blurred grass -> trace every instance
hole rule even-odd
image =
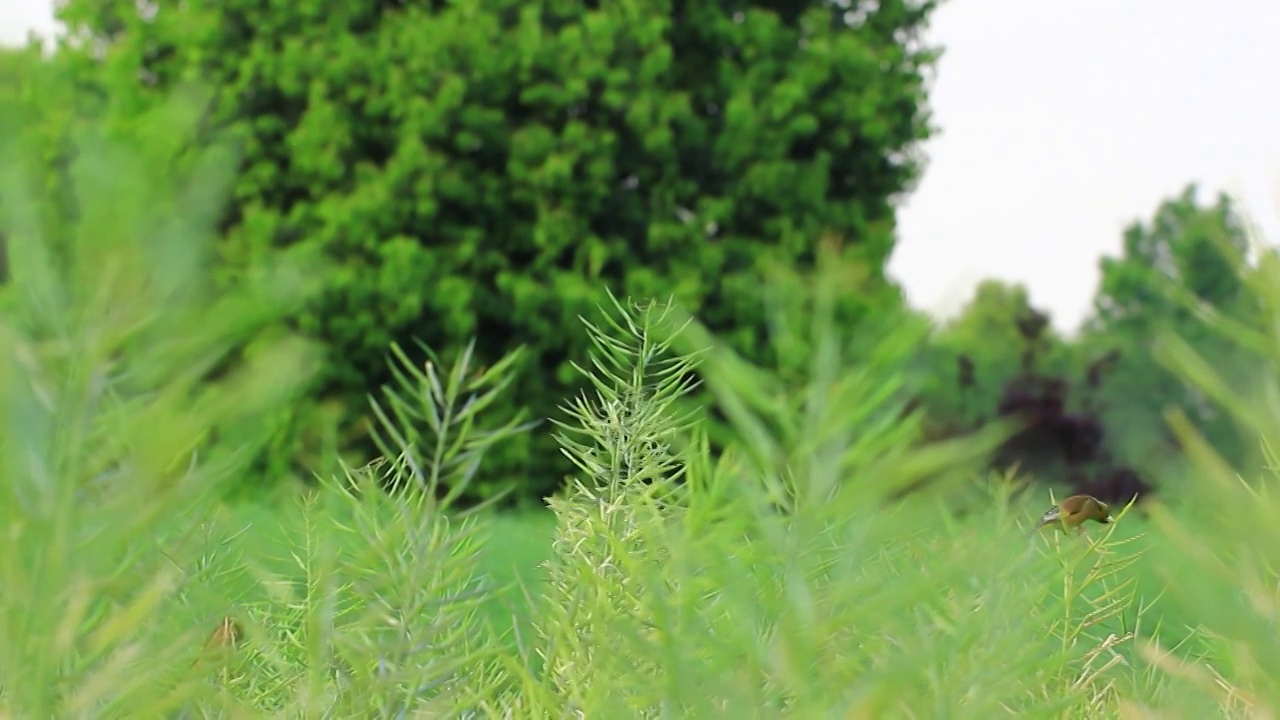
[[[479,577],[492,591],[484,600],[481,609],[482,618],[495,635],[514,642],[513,630],[519,630],[526,638],[532,629],[532,611],[522,585],[532,593],[541,593],[547,575],[542,565],[550,556],[556,517],[548,510],[527,509],[522,510],[490,510],[476,516],[479,566],[475,569]],[[224,506],[222,522],[235,541],[236,553],[204,556],[214,565],[225,594],[231,598],[268,600],[259,585],[262,572],[288,582],[301,582],[301,570],[284,549],[305,546],[301,508],[295,503],[267,506],[243,502]]]
[[[961,619],[952,610],[957,597],[987,598],[1005,610],[1046,595],[1040,582],[1061,582],[1060,568],[1087,558],[1087,542],[1073,536],[1048,535],[1029,544],[1042,552],[1026,555],[1025,536],[999,529],[1006,520],[1026,528],[1050,502],[1048,492],[1026,493],[1002,512],[998,503],[982,503],[983,491],[970,487],[966,493],[966,512],[959,518],[927,496],[904,502],[866,538],[873,561],[860,570],[864,583],[880,587],[879,600],[896,597],[905,600],[919,589],[920,573],[951,565],[945,580],[947,602],[920,604],[920,597],[902,604],[915,609],[895,623],[876,620],[881,638],[898,638],[866,647],[869,655],[887,663],[896,653],[892,645],[939,622],[948,625]],[[1088,632],[1092,643],[1132,634],[1174,649],[1179,657],[1212,663],[1224,649],[1204,633],[1196,604],[1168,591],[1172,582],[1186,582],[1184,553],[1158,532],[1144,510],[1135,507],[1109,530],[1108,545],[1126,558],[1142,557],[1123,571],[1134,600]],[[547,562],[553,556],[556,516],[545,510],[487,511],[477,516],[478,576],[494,592],[481,604],[481,618],[509,653],[518,653],[514,629],[526,643],[535,634],[537,608],[520,588],[523,584],[534,598],[546,598]],[[222,523],[240,551],[210,559],[225,595],[251,603],[260,590],[254,568],[261,568],[292,582],[301,582],[296,563],[280,549],[305,544],[296,505],[262,506],[247,504],[223,507]],[[1109,649],[1121,664],[1107,670],[1099,707],[1115,708],[1116,697],[1137,698],[1158,707],[1169,693],[1167,680],[1147,666],[1136,645],[1129,641]],[[958,638],[927,640],[936,669],[917,667],[912,672],[955,671],[949,658],[986,633],[988,642],[1013,629],[998,614],[976,616]],[[1220,707],[1204,697],[1171,696],[1184,705],[1180,718],[1216,712]],[[976,570],[969,552],[981,548],[987,563],[1003,558],[983,573],[964,580],[965,574]],[[1087,707],[1079,711],[1065,709],[1054,717],[1097,717]],[[873,608],[883,603],[868,599]],[[1050,588],[1050,596],[1064,592]]]
[[[532,632],[533,611],[521,586],[535,594],[542,594],[547,577],[543,563],[551,557],[551,545],[555,529],[555,516],[548,510],[494,511],[480,517],[481,534],[485,540],[481,554],[481,572],[487,577],[497,592],[484,603],[485,618],[492,630],[499,635],[510,638],[511,630],[518,630],[524,638]]]

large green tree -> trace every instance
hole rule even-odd
[[[919,38],[935,1],[885,0],[854,12],[824,0],[670,0],[556,1],[194,0],[143,6],[131,0],[66,0],[58,12],[74,40],[62,50],[67,62],[98,79],[122,123],[185,80],[211,83],[217,93],[206,126],[234,134],[244,151],[243,170],[224,220],[223,255],[231,268],[249,268],[282,246],[302,246],[334,262],[322,299],[294,319],[301,329],[323,339],[331,354],[317,397],[336,398],[348,424],[363,413],[365,392],[384,380],[387,344],[417,338],[447,351],[476,335],[481,356],[493,359],[515,343],[528,344],[531,363],[514,396],[538,415],[549,415],[575,382],[569,362],[586,343],[577,316],[591,313],[606,286],[623,295],[677,297],[751,356],[764,348],[759,271],[768,260],[806,266],[822,232],[843,236],[846,255],[862,261],[877,285],[893,240],[895,201],[918,176],[917,145],[929,135],[924,76],[936,55]],[[549,444],[506,458],[508,472],[534,478],[533,492],[546,492],[558,482],[554,466],[519,467],[527,458],[556,458]],[[289,418],[283,424],[296,429],[306,418]]]

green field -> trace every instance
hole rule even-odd
[[[496,589],[494,597],[485,603],[486,618],[496,633],[504,636],[515,626],[527,635],[532,629],[531,612],[522,588],[526,588],[536,595],[542,593],[542,586],[546,579],[542,564],[551,557],[551,542],[554,529],[554,516],[548,512],[526,511],[519,513],[507,512],[484,517],[485,546],[482,555],[481,569],[491,580]]]

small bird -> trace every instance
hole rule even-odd
[[[232,617],[225,617],[216,626],[205,643],[205,649],[211,649],[221,647],[234,648],[242,638],[243,632],[238,623]]]
[[[1065,498],[1043,514],[1032,533],[1051,523],[1059,523],[1065,529],[1078,529],[1083,532],[1083,523],[1090,520],[1103,524],[1115,522],[1108,504],[1087,494],[1079,494]]]
[[[228,660],[231,652],[237,647],[243,636],[243,631],[240,625],[231,617],[224,617],[215,627],[208,637],[203,646],[201,656],[192,665],[198,664],[203,660],[211,660],[218,661],[220,665]]]

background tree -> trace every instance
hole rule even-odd
[[[1247,289],[1249,238],[1242,220],[1225,194],[1210,205],[1199,204],[1193,184],[1161,204],[1149,222],[1135,222],[1124,232],[1122,256],[1101,260],[1102,276],[1091,315],[1078,338],[1068,342],[1051,331],[1048,316],[1030,307],[1025,289],[993,281],[983,282],[961,314],[935,331],[920,364],[919,400],[934,434],[951,435],[969,431],[997,418],[1019,416],[1026,426],[993,460],[999,468],[1015,462],[1040,480],[1063,483],[1122,503],[1152,489],[1151,480],[1175,478],[1183,465],[1164,416],[1166,408],[1179,407],[1208,439],[1234,463],[1249,462],[1249,450],[1232,420],[1201,393],[1157,362],[1154,351],[1163,331],[1170,330],[1191,344],[1247,396],[1257,359],[1242,350],[1240,344],[1203,320],[1206,312],[1255,326],[1259,309]]]
[[[389,379],[384,359],[389,342],[418,339],[449,352],[477,335],[479,357],[493,361],[514,344],[527,344],[530,363],[514,391],[517,402],[547,417],[576,381],[568,362],[585,350],[577,316],[592,310],[607,285],[620,295],[677,297],[751,358],[764,352],[759,272],[767,261],[808,265],[816,238],[828,231],[845,238],[845,255],[863,262],[870,274],[868,295],[849,299],[852,319],[872,313],[887,283],[881,271],[893,244],[894,202],[918,177],[917,144],[928,136],[924,75],[936,56],[919,35],[936,3],[887,0],[856,12],[822,0],[785,3],[712,0],[585,2],[426,2],[206,0],[146,7],[129,0],[67,0],[58,12],[75,41],[63,48],[64,62],[100,85],[123,123],[185,80],[208,81],[216,91],[206,127],[230,131],[244,148],[243,169],[223,224],[222,254],[232,272],[243,272],[280,247],[298,246],[334,262],[322,299],[292,319],[298,328],[325,341],[330,355],[313,403],[279,422],[277,454],[290,458],[315,441],[319,403],[328,402],[334,437],[350,450],[360,451],[365,392]],[[563,466],[546,432],[537,448],[513,445],[499,461],[509,476],[527,478],[529,496],[541,496],[556,487]]]
[[[1102,382],[1118,360],[1114,351],[1094,359],[1052,330],[1049,315],[1032,307],[1024,287],[991,280],[981,283],[961,313],[935,330],[917,366],[917,407],[924,412],[927,431],[932,437],[952,437],[977,431],[995,420],[1016,420],[1019,429],[991,458],[991,469],[1003,473],[1016,466],[1022,480],[1055,485],[1068,492],[1085,492],[1120,503],[1148,493],[1154,488],[1137,469],[1121,461],[1099,413],[1099,393]]]
[[[971,428],[989,418],[999,402],[1007,383],[1020,373],[1036,368],[1049,373],[1068,373],[1071,369],[1070,347],[1048,325],[1049,316],[1031,307],[1025,286],[987,279],[978,285],[972,298],[957,316],[939,326],[932,335],[923,372],[922,401],[929,407],[935,427],[957,430]],[[1030,341],[1021,328],[1027,321],[1044,323],[1043,330]]]
[[[1153,357],[1153,345],[1162,329],[1172,329],[1218,366],[1231,380],[1246,380],[1252,360],[1195,315],[1199,305],[1231,318],[1245,319],[1257,310],[1244,287],[1241,262],[1248,256],[1248,235],[1229,198],[1220,194],[1211,205],[1198,202],[1196,185],[1189,185],[1177,196],[1162,202],[1149,222],[1134,222],[1124,233],[1122,255],[1101,260],[1101,279],[1091,318],[1086,323],[1079,342],[1083,351],[1096,356],[1109,352],[1118,353],[1117,363],[1100,389],[1106,405],[1101,410],[1106,423],[1118,435],[1121,453],[1131,462],[1146,466],[1169,454],[1172,444],[1163,415],[1165,407],[1179,407],[1221,451],[1236,461],[1246,451],[1232,422],[1200,393],[1160,365]]]

